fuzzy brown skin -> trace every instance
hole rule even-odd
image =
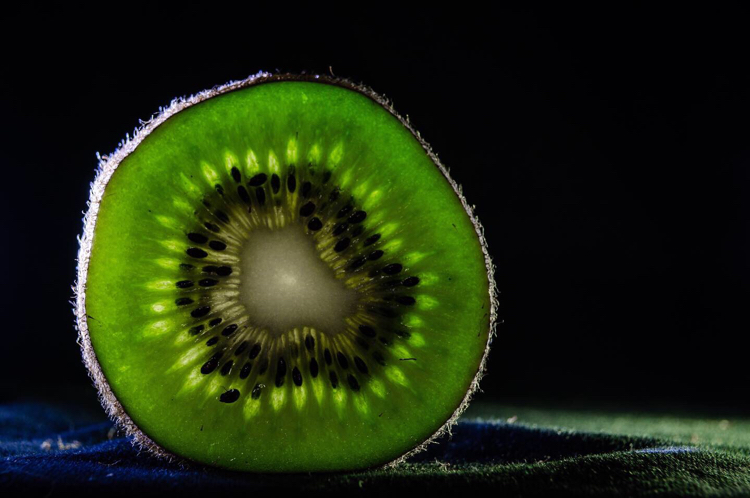
[[[78,334],[78,342],[81,348],[83,360],[98,391],[101,404],[115,424],[132,438],[137,447],[169,461],[185,464],[193,463],[169,452],[157,444],[137,427],[114,395],[103,373],[90,340],[86,310],[86,286],[89,262],[99,207],[107,185],[120,163],[156,128],[178,112],[213,97],[236,90],[269,82],[286,81],[304,81],[325,83],[339,86],[359,92],[377,102],[401,122],[415,137],[452,187],[474,225],[484,255],[489,285],[490,311],[490,327],[487,344],[475,376],[464,398],[451,417],[428,439],[383,467],[393,467],[425,449],[438,438],[448,433],[469,404],[472,397],[479,388],[479,383],[485,372],[490,345],[495,333],[497,320],[498,292],[494,277],[494,265],[489,254],[483,228],[464,196],[461,188],[450,176],[448,170],[441,162],[428,144],[406,119],[397,114],[390,101],[363,85],[354,83],[347,79],[318,75],[274,74],[261,72],[240,81],[235,81],[200,92],[187,98],[177,98],[135,130],[131,138],[128,134],[111,155],[100,156],[97,173],[91,188],[87,211],[84,217],[84,230],[79,242],[77,280],[74,286],[75,298],[75,311]]]

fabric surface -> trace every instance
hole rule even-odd
[[[140,494],[226,496],[226,492],[287,492],[303,490],[305,496],[392,492],[396,490],[430,491],[473,490],[511,496],[588,495],[614,496],[669,495],[692,496],[750,496],[750,421],[565,412],[484,405],[474,410],[455,427],[452,435],[398,468],[336,474],[252,475],[170,463],[139,452],[107,421],[99,421],[74,410],[40,404],[13,404],[0,407],[0,494],[30,493],[48,496],[75,494],[129,495]]]

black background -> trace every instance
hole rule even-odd
[[[147,10],[131,7],[118,12],[32,6],[2,18],[2,104],[3,244],[2,398],[7,400],[80,397],[96,399],[79,356],[71,304],[77,242],[98,152],[110,153],[127,132],[169,100],[263,70],[330,73],[362,82],[393,100],[449,166],[484,225],[501,293],[501,323],[491,355],[482,397],[516,402],[609,404],[640,409],[669,406],[719,410],[750,410],[747,336],[750,289],[750,90],[747,13],[726,6],[709,11],[648,8],[405,12],[402,7],[373,5],[366,10],[287,7],[271,13],[249,4],[242,8],[205,5],[199,10]]]

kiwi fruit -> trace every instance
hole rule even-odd
[[[101,157],[80,241],[75,310],[83,358],[108,413],[141,447],[164,457],[236,470],[263,472],[301,472],[353,470],[399,462],[447,430],[466,406],[483,372],[496,314],[493,269],[480,225],[458,187],[431,149],[385,99],[365,87],[337,78],[263,73],[173,102],[144,124],[111,155]]]

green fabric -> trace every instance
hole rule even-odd
[[[462,420],[497,424],[505,428],[499,444],[506,448],[494,447],[487,452],[493,456],[491,461],[444,462],[439,459],[410,463],[392,470],[380,470],[334,477],[336,487],[357,487],[369,490],[398,488],[447,490],[454,488],[485,490],[496,496],[542,496],[559,495],[584,496],[750,496],[750,419],[734,417],[705,417],[602,411],[539,409],[475,403]]]
[[[440,462],[409,465],[391,473],[373,472],[362,476],[363,486],[370,482],[374,485],[385,480],[409,485],[428,478],[431,484],[442,483],[460,486],[462,482],[478,488],[487,488],[504,495],[548,495],[552,494],[622,496],[668,495],[687,496],[750,496],[750,417],[691,416],[630,412],[541,409],[474,403],[463,419],[495,421],[542,433],[555,431],[562,442],[579,439],[591,442],[583,445],[595,452],[560,458],[531,458],[523,462],[450,465],[449,469],[441,468]],[[507,454],[523,454],[523,450],[513,447],[511,442]],[[549,438],[542,437],[545,446],[549,445]],[[595,451],[597,446],[605,451]]]
[[[19,493],[78,495],[96,492],[100,496],[149,494],[191,496],[283,496],[294,493],[310,496],[357,496],[363,493],[381,496],[402,492],[462,495],[467,492],[503,496],[750,496],[750,418],[723,416],[684,416],[583,410],[538,409],[475,403],[454,429],[452,435],[397,468],[345,474],[322,474],[268,475],[232,472],[170,463],[136,451],[125,437],[116,433],[109,422],[100,421],[101,411],[83,418],[71,410],[48,405],[0,405],[0,495],[14,496]]]

